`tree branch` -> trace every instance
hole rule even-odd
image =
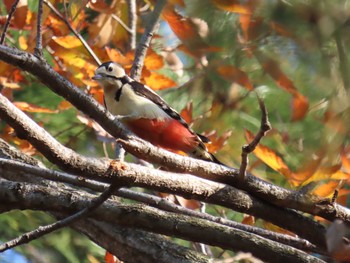
[[[112,184],[99,196],[93,199],[89,205],[89,206],[79,211],[74,214],[64,218],[51,224],[45,226],[41,226],[34,230],[26,233],[10,241],[0,244],[0,252],[3,252],[14,247],[30,242],[43,236],[65,227],[85,217],[99,206],[108,199],[117,188],[117,184]]]
[[[138,80],[140,79],[142,69],[144,62],[144,60],[152,38],[155,31],[158,25],[161,12],[163,9],[167,1],[165,0],[158,0],[156,3],[155,7],[147,24],[145,28],[145,32],[142,36],[135,53],[135,57],[132,68],[131,69],[130,75],[133,79]]]
[[[271,128],[271,126],[268,119],[268,113],[266,109],[265,105],[261,98],[256,93],[259,104],[262,115],[261,118],[261,125],[259,131],[254,138],[249,144],[243,146],[242,149],[242,155],[241,153],[242,160],[239,171],[239,174],[240,180],[244,180],[246,176],[246,170],[248,163],[248,155],[255,150],[260,141]]]
[[[84,218],[70,226],[88,236],[91,240],[120,258],[126,260],[134,259],[137,262],[187,262],[209,262],[209,260],[202,255],[184,247],[175,244],[159,235],[133,229],[126,229],[119,226]],[[0,175],[11,180],[18,180],[24,182],[29,182],[47,186],[65,188],[69,191],[71,190],[61,183],[56,185],[54,180],[47,181],[33,173],[14,171],[8,169]],[[34,158],[26,155],[12,147],[0,139],[0,157],[5,158],[10,162],[17,162],[13,160],[18,160],[25,163],[36,166],[40,166],[43,172],[47,172],[46,168]],[[108,185],[89,180],[83,180],[78,178],[77,182],[81,182],[83,187],[87,187],[84,182],[94,185],[99,189],[90,188],[90,189],[102,192],[108,188]],[[59,213],[54,213],[56,218],[63,218],[67,216]],[[67,174],[61,173],[63,177],[77,178]],[[124,189],[120,189],[121,192],[132,192],[132,191]],[[60,172],[50,171],[56,173]],[[0,204],[0,210],[2,209]]]
[[[236,251],[250,251],[256,256],[264,260],[271,261],[273,257],[274,261],[286,262],[324,262],[305,253],[290,247],[276,243],[252,234],[237,230],[215,223],[200,219],[177,214],[163,212],[153,208],[143,206],[119,204],[114,201],[106,201],[90,214],[95,219],[111,223],[116,223],[128,227],[139,228],[167,235],[172,235],[192,241],[197,242],[202,242],[207,244],[221,247]],[[66,192],[62,189],[53,189],[50,187],[45,187],[21,183],[15,183],[4,180],[0,180],[0,200],[8,205],[12,209],[37,209],[52,212],[72,212],[86,208],[91,201],[92,196],[88,194],[76,191],[72,191]]]
[[[152,263],[156,262],[163,263],[177,262],[190,263],[207,263],[212,262],[212,260],[203,255],[192,250],[175,244],[162,236],[136,229],[124,228],[115,224],[107,223],[88,218],[73,224],[74,228],[83,233],[96,243],[102,246],[115,255],[122,261],[135,263],[139,262],[146,263]]]
[[[326,199],[305,195],[273,185],[248,174],[243,182],[239,179],[237,170],[207,162],[177,155],[153,146],[150,144],[135,137],[127,130],[118,121],[114,121],[114,116],[105,111],[102,106],[58,74],[47,64],[39,61],[35,56],[6,46],[0,46],[0,59],[13,65],[17,65],[22,69],[28,71],[37,77],[56,93],[62,96],[72,103],[75,107],[94,119],[107,131],[115,137],[125,140],[123,145],[129,152],[142,159],[165,166],[171,171],[190,173],[201,177],[235,186],[252,194],[277,206],[294,208],[295,209],[325,218],[331,221],[338,218],[344,221],[350,222],[350,210],[337,204],[332,204]]]
[[[3,29],[3,31],[1,35],[0,41],[0,45],[3,45],[6,35],[8,29],[11,21],[11,19],[16,10],[17,6],[19,2],[19,0],[16,0],[12,5],[10,11],[9,11],[7,19]]]
[[[42,51],[42,25],[43,7],[43,0],[39,0],[38,2],[38,6],[37,25],[37,31],[36,42],[36,46],[34,51],[34,55],[41,58],[43,54]]]
[[[293,237],[250,226],[237,223],[232,221],[202,213],[182,207],[158,197],[125,189],[120,189],[113,193],[117,196],[130,199],[147,204],[166,211],[179,213],[204,219],[219,223],[231,227],[259,235],[266,238],[307,251],[317,252],[322,254],[323,253],[308,241]],[[72,175],[59,172],[36,167],[29,166],[15,161],[0,159],[0,169],[3,177],[9,180],[13,178],[9,171],[13,172],[17,175],[26,174],[21,181],[27,181],[31,182],[33,178],[40,177],[52,181],[67,183],[80,187],[84,187],[92,190],[101,192],[107,189],[108,185],[104,183],[100,183],[92,180],[86,179],[82,180],[81,178]]]
[[[130,31],[128,31],[130,38],[129,43],[128,41],[129,48],[130,50],[134,50],[136,47],[136,35],[137,17],[137,12],[136,8],[137,8],[136,0],[129,0],[127,1],[128,7],[128,29],[129,27]]]

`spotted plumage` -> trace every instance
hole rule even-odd
[[[105,95],[104,98],[107,109],[113,114],[119,117],[121,116],[121,120],[137,135],[142,138],[149,141],[155,145],[175,152],[180,151],[184,152],[191,156],[213,162],[220,163],[213,155],[208,152],[204,144],[210,141],[204,136],[197,134],[191,129],[184,119],[157,94],[150,88],[126,75],[124,69],[119,65],[113,62],[107,62],[100,65],[96,70],[93,79],[99,82],[103,86]]]

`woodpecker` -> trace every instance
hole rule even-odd
[[[216,157],[209,153],[204,143],[208,143],[209,139],[202,135],[195,133],[178,113],[172,108],[157,94],[149,87],[131,78],[126,74],[124,69],[119,64],[112,62],[105,62],[95,70],[95,74],[92,79],[97,81],[104,88],[104,100],[106,108],[138,136],[156,146],[175,152],[181,151],[192,157],[220,164],[222,164]]]

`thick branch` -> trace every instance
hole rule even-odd
[[[203,255],[187,248],[174,244],[162,236],[136,229],[123,228],[115,224],[107,223],[91,219],[86,219],[73,225],[74,228],[83,233],[96,243],[102,246],[112,253],[119,256],[117,257],[125,262],[136,263],[140,262],[145,263],[152,263],[156,262],[163,263],[179,262],[188,263],[207,263],[212,262],[210,259]]]
[[[96,219],[111,223],[117,223],[126,227],[139,228],[167,235],[172,235],[192,241],[205,243],[236,251],[248,251],[260,258],[267,261],[292,262],[324,262],[315,258],[293,248],[273,242],[255,235],[241,231],[232,229],[219,224],[196,218],[170,213],[166,213],[156,209],[148,207],[142,207],[138,205],[127,205],[119,204],[114,201],[107,201],[91,213],[91,216]],[[27,209],[42,210],[50,212],[60,212],[71,213],[78,210],[81,210],[89,204],[92,196],[81,192],[73,191],[64,192],[64,190],[27,184],[10,182],[5,180],[0,180],[0,201],[7,204],[12,209]]]
[[[278,242],[290,245],[303,250],[319,252],[314,246],[305,240],[301,240],[297,238],[293,238],[289,236],[282,235],[254,227],[240,224],[235,222],[205,214],[184,208],[168,202],[158,197],[135,192],[124,189],[120,189],[114,193],[121,197],[132,199],[136,201],[143,202],[147,204],[167,211],[180,213],[201,218],[215,222],[218,222],[224,225],[236,228],[265,237]],[[104,191],[108,185],[87,179],[83,180],[81,178],[59,172],[26,165],[14,161],[4,160],[0,160],[0,170],[3,177],[9,180],[17,179],[19,175],[24,174],[21,181],[27,181],[31,182],[33,178],[41,177],[53,181],[68,183],[80,187],[85,187],[95,191]],[[207,195],[210,195],[211,190],[206,184],[200,192],[200,182],[196,181],[188,182],[197,185],[196,189],[191,188],[186,191],[194,191],[199,194],[206,195],[204,199],[199,197],[198,199],[201,199],[210,202],[210,197],[208,201]],[[226,206],[232,207],[231,202],[236,202],[230,197],[228,199],[220,194],[218,196],[223,202],[227,202]],[[183,183],[178,180],[173,185],[179,185]],[[165,174],[161,177],[165,180],[168,180]],[[276,212],[272,211],[268,210],[268,212]],[[283,220],[286,217],[282,216]],[[173,187],[171,184],[169,187]]]
[[[210,262],[205,256],[190,249],[174,244],[161,236],[134,229],[127,229],[119,226],[101,222],[97,222],[88,218],[82,219],[77,223],[69,226],[88,236],[91,240],[120,258],[132,262],[183,262],[187,263],[194,262]],[[32,157],[24,154],[0,139],[0,157],[6,159],[10,162],[14,162],[20,164],[26,163],[32,165],[37,168],[39,166],[44,173],[48,171],[42,164]],[[56,186],[52,179],[47,181],[33,173],[6,170],[6,172],[0,174],[6,178],[7,177],[12,180],[35,183],[45,186],[49,185],[52,187],[65,187],[69,192],[69,188],[61,183]],[[99,183],[95,181],[79,179],[73,182],[69,180],[67,182],[71,184],[84,187],[88,187],[93,190],[102,192],[108,188],[108,184]],[[116,193],[125,193],[126,196],[130,196],[131,190],[121,189]],[[67,174],[51,171],[51,172],[60,174],[65,178],[78,178]],[[60,218],[66,217],[67,215],[59,214],[55,213],[55,217]],[[88,186],[92,184],[95,185],[95,189]],[[20,163],[10,160],[18,160]],[[76,185],[78,181],[82,185]],[[0,211],[2,209],[0,204]]]

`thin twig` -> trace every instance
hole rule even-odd
[[[337,47],[339,62],[339,67],[342,78],[344,89],[350,89],[350,78],[348,74],[349,70],[348,71],[349,66],[348,59],[346,51],[345,53],[344,45],[341,32],[339,30],[334,34],[335,38],[335,42]]]
[[[119,23],[130,35],[132,33],[131,28],[130,28],[125,24],[121,18],[114,14],[111,14],[111,17]]]
[[[97,56],[84,39],[71,25],[68,20],[64,17],[62,15],[49,1],[45,0],[42,1],[53,11],[53,12],[56,16],[62,20],[73,33],[82,43],[84,47],[93,58],[98,65],[102,64],[101,63],[101,62]]]
[[[128,6],[128,28],[130,29],[129,34],[130,37],[129,42],[129,48],[130,50],[134,50],[136,47],[136,31],[137,19],[136,6],[137,8],[136,1],[134,0],[129,0],[128,2],[127,0]]]
[[[4,26],[3,32],[2,32],[0,40],[0,41],[1,46],[4,42],[8,28],[10,24],[11,19],[16,10],[17,6],[19,2],[19,0],[16,0],[11,7],[10,11],[9,12],[8,17]]]
[[[257,95],[257,97],[262,114],[261,119],[261,125],[259,131],[254,138],[249,144],[243,146],[241,155],[242,159],[239,171],[239,176],[241,180],[244,180],[246,176],[246,169],[249,162],[248,157],[249,154],[254,151],[256,147],[259,143],[260,141],[271,128],[271,126],[268,119],[268,114],[264,103],[262,99]]]
[[[26,233],[12,240],[7,242],[0,245],[0,252],[3,252],[9,249],[29,242],[39,238],[45,235],[67,226],[75,222],[84,217],[94,210],[104,202],[111,196],[118,186],[117,184],[111,184],[102,194],[91,201],[91,205],[80,211],[70,216],[56,222],[52,224],[44,226],[41,226],[34,230]]]
[[[37,31],[36,42],[36,46],[34,50],[34,55],[36,55],[38,57],[42,57],[43,53],[42,52],[42,25],[43,7],[43,0],[39,0],[38,2],[38,6],[37,25]]]
[[[156,4],[153,12],[149,20],[144,33],[142,36],[135,53],[135,59],[133,63],[130,74],[133,79],[138,80],[140,79],[142,69],[145,57],[152,38],[155,31],[158,25],[158,24],[160,17],[161,12],[167,1],[165,0],[158,0]]]

